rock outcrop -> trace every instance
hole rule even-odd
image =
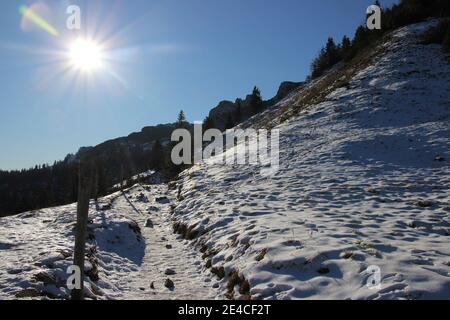
[[[251,104],[251,95],[247,95],[245,99],[237,98],[235,102],[229,101],[222,101],[214,108],[210,112],[208,117],[213,122],[213,127],[223,131],[226,129],[229,121],[237,124],[251,117],[255,114]],[[294,82],[286,81],[281,84],[276,95],[269,100],[263,102],[264,109],[271,107],[285,98],[293,91],[303,86],[304,82]]]

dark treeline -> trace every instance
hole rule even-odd
[[[56,162],[52,165],[40,165],[29,169],[6,171],[0,171],[0,216],[10,215],[33,210],[72,203],[77,200],[79,167],[80,163],[89,167],[89,171],[92,172],[93,197],[103,196],[109,193],[114,185],[121,183],[133,176],[149,170],[155,170],[169,178],[179,173],[183,168],[172,164],[170,160],[171,145],[169,141],[173,129],[181,126],[189,128],[190,124],[185,121],[184,114],[178,123],[145,128],[141,133],[133,134],[126,138],[121,138],[109,141],[92,148],[83,148],[75,155],[68,155],[65,160]]]
[[[395,5],[390,8],[382,8],[382,26],[381,30],[370,30],[364,25],[359,26],[356,31],[352,41],[345,35],[339,44],[333,38],[329,38],[324,48],[322,48],[317,58],[312,62],[310,79],[319,77],[339,62],[348,62],[369,45],[374,43],[384,35],[391,31],[409,24],[420,22],[432,17],[438,18],[450,16],[450,0],[402,0],[399,4]],[[380,2],[376,0],[375,4],[381,7]],[[448,39],[450,43],[450,34]]]
[[[76,200],[77,186],[77,167],[67,161],[56,162],[53,166],[44,165],[29,169],[17,171],[0,171],[0,216],[4,215],[17,213],[34,209],[52,206],[61,203],[68,203]]]
[[[90,168],[90,172],[94,172],[91,183],[95,183],[93,197],[106,195],[115,184],[121,183],[121,179],[125,180],[136,174],[152,169],[161,169],[164,165],[164,150],[159,142],[155,142],[155,153],[145,152],[138,148],[128,148],[122,153],[111,149],[110,153],[104,155],[100,158],[91,155],[73,158],[68,158],[64,161],[56,162],[53,166],[44,165],[29,169],[17,171],[0,171],[0,216],[9,215],[31,210],[61,205],[75,202],[77,198],[79,165],[81,164]]]

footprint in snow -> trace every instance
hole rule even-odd
[[[177,273],[172,269],[166,269],[165,274],[166,275],[174,275]]]

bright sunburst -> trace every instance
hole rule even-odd
[[[79,37],[70,47],[69,52],[69,56],[70,64],[77,69],[82,71],[89,72],[99,69],[103,63],[103,56],[101,46],[92,41],[80,38]]]

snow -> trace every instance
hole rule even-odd
[[[130,273],[120,281],[121,294],[116,296],[117,299],[131,299],[135,300],[144,299],[213,299],[218,295],[217,290],[213,288],[214,279],[209,275],[202,273],[201,259],[196,251],[190,246],[189,242],[180,240],[173,232],[172,223],[169,216],[170,212],[170,201],[161,201],[167,197],[167,187],[153,185],[150,192],[139,186],[132,188],[129,200],[133,202],[135,221],[142,227],[142,234],[147,244],[144,252],[144,259],[139,265],[139,269]],[[122,197],[118,200],[114,210],[124,212],[129,211],[130,207],[129,201]],[[167,289],[164,285],[167,278],[173,281],[175,286],[173,290]],[[152,205],[148,206],[147,199]],[[151,288],[152,282],[155,289]]]
[[[85,270],[92,270],[92,260],[96,264],[99,280],[88,278],[85,283],[87,297],[91,299],[201,299],[214,298],[218,295],[212,287],[214,282],[212,277],[201,274],[200,258],[188,243],[178,240],[167,217],[170,207],[170,203],[159,204],[156,199],[165,196],[165,186],[142,187],[138,184],[123,193],[119,192],[104,198],[97,204],[91,202],[88,230],[89,237],[87,252],[93,256],[86,260]],[[2,271],[0,275],[0,299],[13,299],[25,290],[36,290],[40,294],[29,298],[47,298],[68,299],[70,294],[66,287],[68,266],[72,266],[74,238],[73,230],[76,219],[76,205],[69,205],[26,213],[13,217],[3,218],[0,227],[0,258]],[[169,277],[175,284],[174,290],[167,289],[164,284]],[[172,269],[177,273],[169,276],[165,275],[166,269]],[[152,220],[152,228],[146,227],[148,219]]]
[[[206,231],[196,242],[218,251],[211,261],[214,268],[224,267],[226,275],[235,270],[249,281],[251,297],[258,299],[450,299],[450,211],[449,194],[450,172],[448,163],[450,146],[450,68],[439,46],[425,46],[418,44],[418,35],[434,22],[429,22],[400,29],[385,46],[385,53],[375,64],[360,72],[349,84],[350,89],[342,88],[331,93],[325,102],[310,108],[297,118],[276,128],[281,130],[280,154],[280,171],[273,177],[260,176],[257,166],[211,166],[213,161],[199,165],[184,173],[180,183],[182,200],[174,213],[174,219]],[[382,280],[380,289],[369,289],[367,285],[370,274],[366,272],[369,266],[380,267]],[[242,298],[242,294],[234,290],[234,298]],[[227,283],[222,282],[220,290],[225,291]],[[445,161],[436,161],[441,156]]]
[[[213,165],[214,161],[197,165],[182,173],[175,185],[136,185],[122,193],[118,192],[91,204],[90,213],[87,271],[92,274],[98,269],[98,279],[86,279],[86,295],[93,299],[219,299],[223,298],[290,299],[450,299],[450,153],[450,67],[439,46],[418,44],[418,36],[435,22],[427,22],[400,29],[384,44],[385,52],[374,64],[359,72],[346,87],[334,90],[323,103],[312,106],[297,117],[277,127],[280,131],[280,170],[272,176],[262,176],[258,166]],[[67,266],[71,265],[76,208],[74,204],[0,219],[0,299],[29,298],[67,298],[69,292],[64,287]],[[371,289],[367,285],[370,275],[367,271],[370,266],[377,266],[381,272],[381,287]],[[299,92],[294,92],[277,107],[292,104]],[[183,236],[174,234],[174,226],[185,227]],[[165,288],[167,278],[174,282],[174,288]]]

